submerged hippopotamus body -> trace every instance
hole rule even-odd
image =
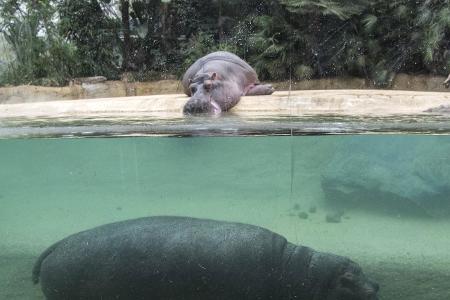
[[[239,102],[241,96],[248,95],[268,95],[274,92],[273,86],[266,84],[260,84],[256,73],[252,67],[237,56],[231,53],[223,51],[219,51],[207,55],[197,60],[186,72],[183,77],[182,82],[185,94],[191,97],[185,105],[183,110],[185,114],[202,113],[209,113],[218,114],[231,108]]]
[[[40,279],[42,290],[48,300],[102,299],[201,300],[267,300],[271,299],[326,300],[376,300],[378,285],[367,279],[356,263],[344,257],[315,251],[310,248],[289,243],[284,237],[260,227],[244,224],[183,217],[148,217],[109,224],[72,235],[56,243],[45,251],[36,262],[32,275],[36,284]]]

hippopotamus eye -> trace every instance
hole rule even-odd
[[[350,288],[355,286],[355,279],[353,274],[349,272],[345,272],[340,278],[340,283],[345,287]]]
[[[190,88],[191,94],[194,94],[197,90],[198,89],[194,86],[193,86],[191,87]]]

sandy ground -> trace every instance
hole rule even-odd
[[[111,81],[97,82],[84,78],[83,83],[79,80],[75,80],[69,86],[59,87],[34,86],[30,85],[0,87],[0,104],[9,103],[24,103],[48,101],[84,99],[100,98],[167,94],[184,93],[180,80],[173,79],[145,82],[136,82],[124,80],[120,81]],[[310,80],[271,82],[277,91],[296,90],[322,90],[345,89],[371,89],[375,88],[372,82],[363,78],[344,77],[326,78]],[[446,78],[441,76],[415,75],[397,74],[392,82],[390,89],[399,90],[440,92],[448,92],[443,83]]]
[[[242,97],[239,103],[231,111],[234,115],[244,117],[264,117],[337,115],[346,116],[385,116],[428,114],[427,110],[434,111],[433,114],[439,114],[439,107],[450,107],[450,93],[444,92],[425,92],[382,90],[305,90],[303,91],[279,91],[271,95]],[[35,118],[51,118],[51,124],[57,119],[68,120],[66,119],[80,120],[91,118],[107,117],[138,118],[152,117],[162,119],[183,117],[183,107],[188,99],[184,94],[125,97],[45,102],[10,104],[0,105],[0,119]]]
[[[450,295],[450,240],[447,236],[450,229],[450,222],[443,223],[435,222],[423,222],[376,218],[349,213],[350,219],[344,219],[342,223],[336,224],[326,223],[324,215],[321,210],[307,220],[281,215],[277,218],[273,218],[274,208],[267,206],[259,210],[258,218],[247,218],[237,212],[253,209],[246,204],[236,204],[234,211],[229,210],[228,219],[263,225],[285,235],[290,241],[312,246],[317,249],[345,255],[360,263],[369,276],[379,282],[381,289],[381,299],[407,299],[411,300],[428,299],[448,299]],[[31,284],[30,272],[37,255],[50,243],[28,245],[9,239],[9,245],[2,244],[2,254],[0,254],[0,299],[43,299],[38,287]],[[200,217],[210,217],[223,219],[223,216],[214,216],[213,212],[218,210],[227,211],[226,206],[214,205],[200,213],[190,215]],[[143,215],[138,213],[146,205],[136,203],[137,207],[133,208],[128,206],[121,219]],[[155,215],[186,211],[180,206],[171,208],[161,204],[167,208],[154,209]],[[23,232],[14,232],[15,236],[32,238],[34,229]],[[53,217],[46,212],[49,221],[41,226],[54,226]],[[55,240],[49,236],[45,237],[49,240]],[[91,220],[94,224],[98,220]]]
[[[263,226],[283,235],[291,242],[310,246],[318,250],[345,255],[360,263],[367,274],[379,282],[381,287],[381,299],[410,300],[450,300],[450,220],[399,218],[373,214],[369,211],[347,211],[341,223],[329,223],[324,220],[328,211],[322,200],[320,185],[321,173],[337,143],[346,142],[352,137],[315,137],[303,138],[161,139],[22,140],[0,141],[0,228],[0,299],[44,299],[37,286],[31,284],[31,268],[37,256],[51,243],[72,233],[108,222],[150,215],[183,215],[243,222]],[[307,212],[311,206],[316,206],[317,212],[309,214],[307,220],[297,217],[299,211]]]

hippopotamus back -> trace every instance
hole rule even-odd
[[[189,88],[190,81],[194,78],[197,73],[216,72],[220,70],[223,70],[222,76],[227,77],[232,74],[236,77],[236,73],[243,76],[243,86],[248,86],[259,82],[256,72],[249,64],[234,54],[226,51],[218,51],[209,54],[199,59],[193,64],[188,69],[185,73],[182,80],[184,91],[186,95],[191,96],[191,92]]]

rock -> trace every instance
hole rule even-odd
[[[450,216],[450,139],[438,136],[386,136],[378,137],[370,136],[368,137],[355,137],[341,138],[335,146],[335,154],[323,173],[321,184],[325,195],[326,205],[335,210],[363,210],[368,212],[403,217],[407,216],[416,217],[439,217]]]
[[[302,219],[307,219],[308,218],[308,214],[305,212],[300,212],[298,215],[299,218]]]
[[[107,79],[106,77],[102,76],[95,76],[91,77],[86,77],[74,78],[71,82],[71,84],[92,84],[105,82]]]
[[[331,223],[340,223],[343,213],[341,212],[336,212],[332,213],[328,213],[326,216],[326,222]]]

